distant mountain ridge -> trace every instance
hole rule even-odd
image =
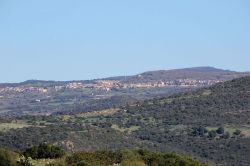
[[[115,80],[119,80],[123,82],[134,82],[132,83],[141,82],[148,82],[158,80],[167,81],[171,80],[184,79],[190,79],[211,80],[216,80],[225,81],[245,76],[250,75],[250,73],[248,72],[239,72],[227,70],[219,69],[212,67],[195,67],[191,68],[178,69],[168,70],[161,70],[151,71],[145,72],[137,75],[131,76],[115,77],[107,78],[110,79]]]
[[[144,72],[136,75],[128,76],[119,76],[103,78],[99,79],[85,80],[76,80],[64,81],[42,80],[27,80],[23,82],[17,83],[0,83],[0,87],[7,86],[17,86],[30,84],[59,85],[60,85],[72,82],[83,82],[87,83],[92,82],[98,80],[115,80],[128,83],[129,82],[133,83],[138,82],[147,82],[160,80],[164,81],[168,80],[185,79],[206,79],[227,81],[228,80],[245,76],[250,75],[250,72],[238,72],[234,71],[215,68],[213,67],[206,66],[202,67],[195,67],[179,69],[163,70],[157,70]]]

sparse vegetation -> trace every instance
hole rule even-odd
[[[12,129],[17,129],[31,126],[26,123],[22,122],[11,122],[9,123],[0,123],[0,132],[6,132]]]

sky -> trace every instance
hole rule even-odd
[[[0,82],[19,82],[31,79],[46,80],[81,80],[122,75],[131,75],[152,70],[163,70],[201,66],[210,66],[238,71],[250,71],[250,0],[145,0],[21,0],[0,0]]]

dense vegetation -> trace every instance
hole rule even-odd
[[[64,150],[59,147],[51,145],[45,144],[41,144],[38,146],[36,146],[26,149],[23,154],[24,154],[25,157],[30,157],[34,159],[39,159],[50,158],[50,159],[61,158],[64,154],[65,156],[65,154]]]
[[[0,149],[0,166],[16,166],[16,161],[18,157],[19,156],[15,153],[11,151],[4,149]]]
[[[46,144],[42,144],[37,147],[33,147],[22,152],[18,154],[14,152],[2,149],[0,151],[0,166],[36,166],[37,160],[33,159],[43,159],[44,161],[42,164],[40,161],[40,165],[47,166],[110,166],[114,165],[129,166],[206,166],[206,165],[194,160],[189,157],[178,155],[177,154],[159,153],[142,150],[136,150],[132,151],[128,150],[122,151],[106,151],[84,152],[77,152],[69,155],[65,155],[62,149],[56,146]],[[53,160],[44,160],[46,159],[55,159]],[[53,155],[56,153],[61,155]]]
[[[88,152],[80,152],[76,153],[71,156],[66,158],[66,163],[73,166],[76,165],[80,165],[80,163],[91,166],[103,166],[108,165],[119,164],[123,166],[205,166],[205,164],[201,164],[200,162],[195,161],[188,157],[176,155],[177,154],[158,153],[142,150],[130,151],[126,150],[128,151],[118,151],[114,152],[110,151]]]

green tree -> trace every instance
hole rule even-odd
[[[217,134],[224,134],[225,131],[223,127],[220,127],[216,130]]]
[[[240,135],[241,134],[241,130],[237,129],[234,133],[234,135]]]
[[[62,157],[65,153],[63,149],[59,147],[53,145],[43,144],[38,145],[40,146],[35,146],[31,148],[25,150],[24,153],[23,153],[25,157],[30,157],[34,159],[41,159],[52,158],[50,159],[58,158]]]
[[[209,131],[208,134],[208,138],[213,139],[217,136],[217,132],[212,130],[213,131]]]

